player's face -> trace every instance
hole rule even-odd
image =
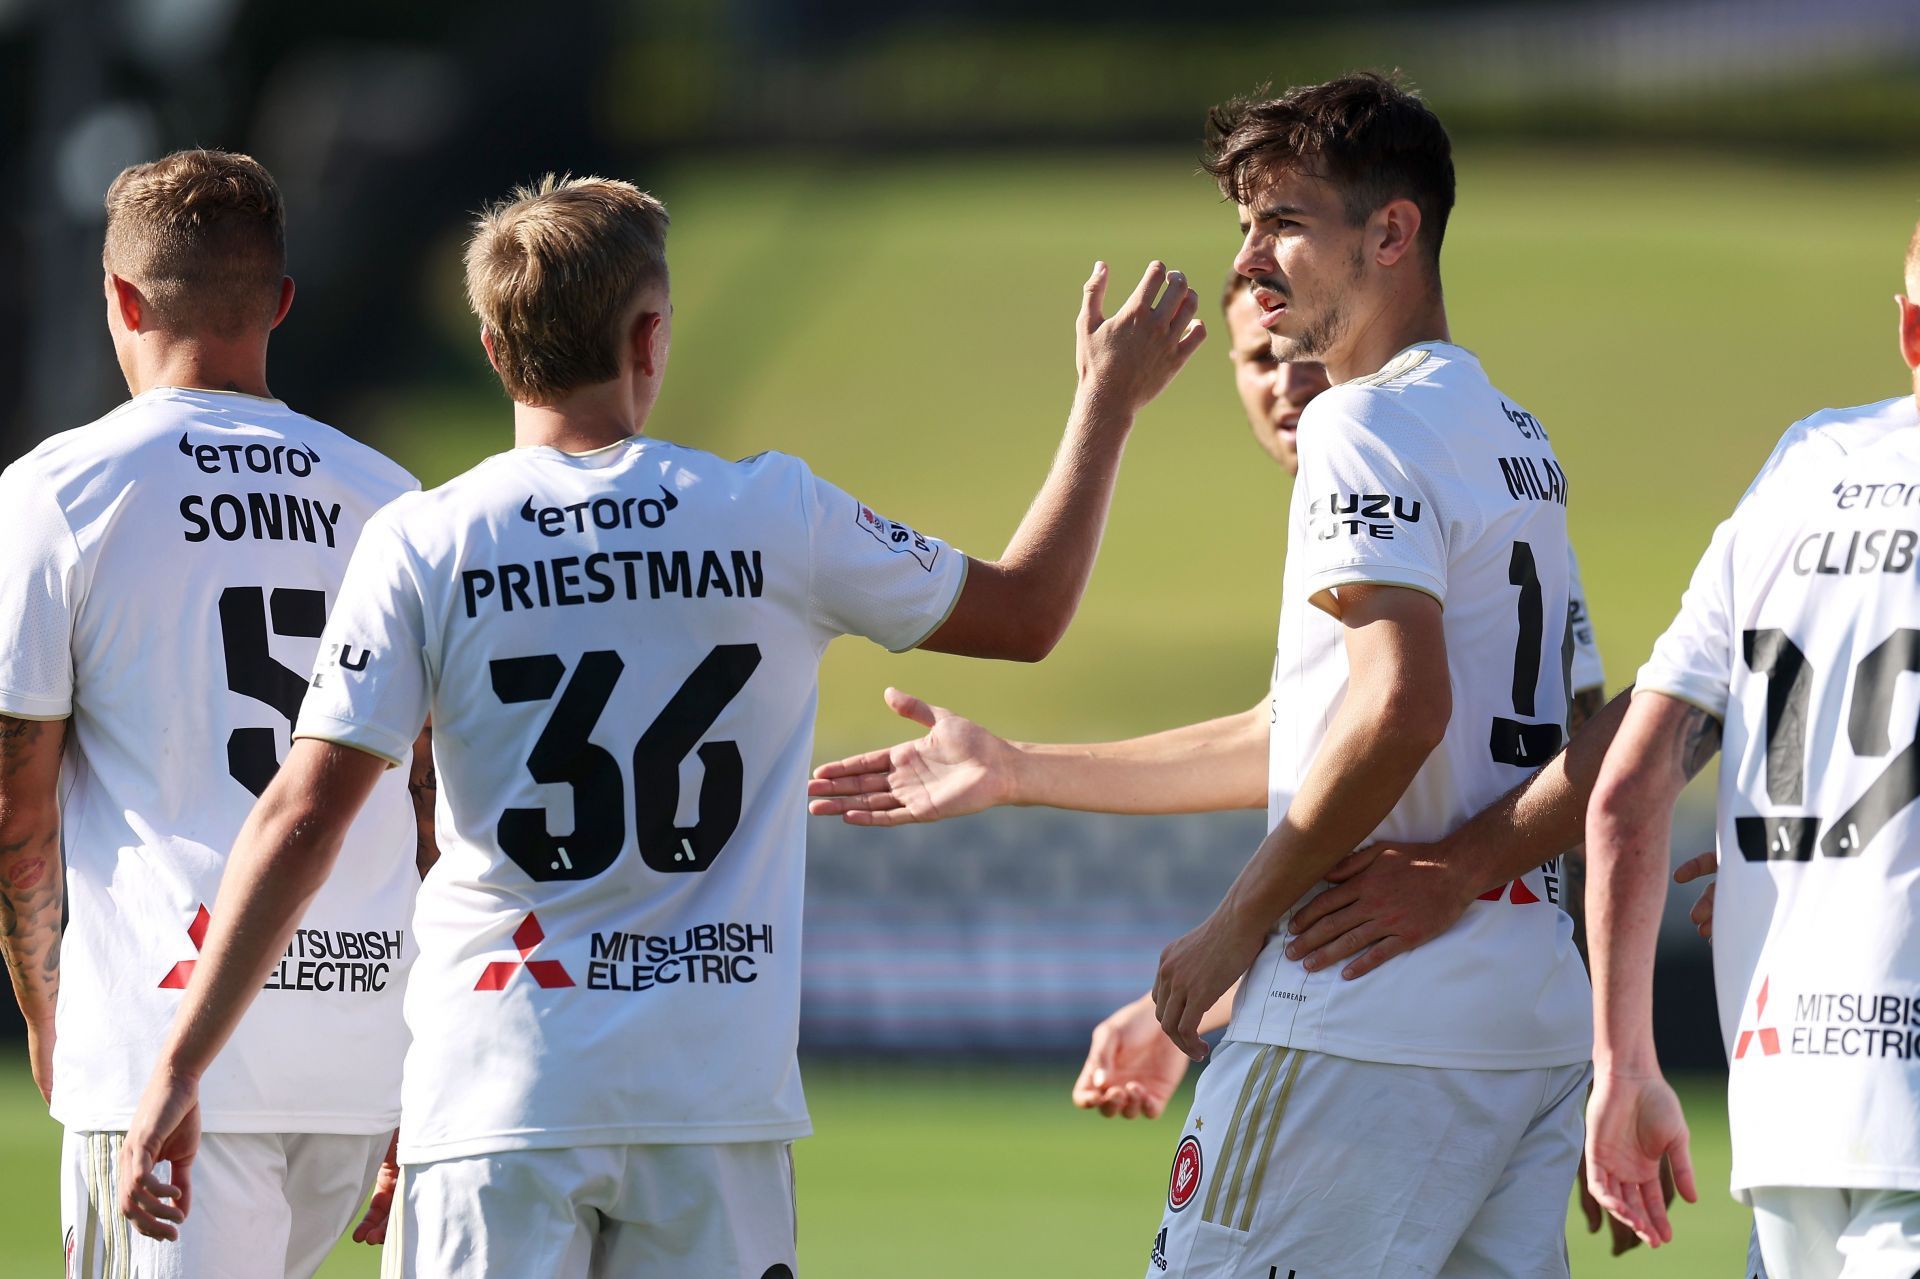
[[[1364,228],[1350,225],[1337,190],[1327,181],[1310,174],[1287,172],[1270,179],[1239,212],[1244,241],[1234,264],[1237,271],[1250,280],[1261,327],[1270,335],[1276,357],[1282,361],[1323,360],[1340,349],[1351,331],[1358,290],[1366,278],[1366,259],[1362,249]]]
[[[1301,411],[1311,399],[1329,386],[1329,379],[1323,364],[1311,361],[1282,362],[1274,355],[1268,331],[1260,325],[1261,310],[1247,289],[1236,293],[1225,314],[1231,343],[1229,354],[1239,395],[1257,444],[1292,476],[1298,473],[1297,432]]]

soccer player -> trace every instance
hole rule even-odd
[[[1722,860],[1711,922],[1721,1027],[1728,1045],[1734,1195],[1753,1206],[1761,1250],[1771,1274],[1798,1277],[1909,1275],[1920,1267],[1920,1061],[1912,1028],[1920,1022],[1920,939],[1909,903],[1920,861],[1914,740],[1894,726],[1913,717],[1904,674],[1920,669],[1919,519],[1911,499],[1920,489],[1920,412],[1908,397],[1810,419],[1830,437],[1823,462],[1803,457],[1755,490],[1712,539],[1673,623],[1639,674],[1636,695],[1602,771],[1587,822],[1593,862],[1596,1077],[1588,1137],[1589,1175],[1596,1196],[1653,1242],[1673,1237],[1663,1206],[1646,1196],[1647,1166],[1668,1151],[1679,1169],[1687,1156],[1687,1127],[1658,1067],[1651,1032],[1651,976],[1672,809],[1680,790],[1725,742],[1717,803]],[[1898,333],[1902,356],[1920,382],[1920,228],[1909,248]]]
[[[489,356],[514,404],[515,447],[432,492],[396,502],[371,523],[352,561],[287,763],[242,832],[200,964],[121,1157],[121,1202],[141,1228],[165,1232],[185,1207],[154,1164],[192,1155],[195,1089],[307,897],[323,885],[350,815],[432,713],[443,857],[421,893],[401,1131],[402,1200],[387,1237],[406,1276],[690,1274],[778,1279],[796,1266],[789,1143],[809,1130],[796,1065],[804,814],[791,801],[805,782],[822,649],[839,633],[862,633],[887,646],[1038,661],[1060,636],[1083,594],[1131,422],[1203,340],[1192,289],[1156,263],[1109,319],[1104,265],[1086,283],[1078,333],[1079,387],[1054,467],[1002,559],[980,562],[875,512],[780,453],[731,462],[643,435],[667,366],[671,325],[663,206],[624,181],[547,179],[484,214],[467,249],[468,290]]]
[[[1165,1030],[1193,1057],[1205,1052],[1196,1031],[1230,985],[1253,968],[1181,1139],[1150,1275],[1222,1275],[1264,1268],[1345,1275],[1565,1273],[1563,1211],[1579,1151],[1579,1102],[1587,1071],[1586,984],[1547,870],[1537,865],[1495,885],[1404,971],[1387,978],[1307,968],[1284,953],[1286,915],[1338,861],[1370,838],[1435,841],[1486,808],[1501,826],[1537,833],[1495,800],[1558,753],[1564,737],[1572,645],[1564,473],[1538,420],[1491,387],[1473,354],[1449,342],[1437,262],[1454,181],[1445,129],[1417,98],[1381,76],[1353,75],[1264,102],[1236,102],[1212,113],[1210,169],[1239,208],[1246,238],[1237,261],[1279,360],[1321,359],[1334,383],[1302,415],[1264,785],[1213,763],[1224,747],[1198,725],[1155,744],[1174,759],[1126,760],[1138,791],[1213,786],[1216,798],[1266,796],[1274,829],[1215,917],[1166,952],[1154,995]],[[1068,752],[1038,751],[1033,767],[1084,776]],[[1577,822],[1559,821],[1548,855],[1575,842]],[[1561,755],[1547,774],[1560,787],[1577,762]]]
[[[297,935],[282,937],[254,978],[262,997],[202,1079],[193,1221],[171,1247],[132,1237],[115,1206],[111,1171],[146,1077],[194,969],[227,851],[287,747],[325,620],[362,527],[377,508],[418,484],[383,456],[271,397],[265,372],[269,336],[290,308],[281,195],[268,171],[246,155],[192,149],[123,171],[106,194],[104,286],[108,328],[132,399],[95,423],[54,436],[0,474],[0,926],[0,941],[29,1030],[34,1075],[63,1128],[61,1214],[70,1276],[312,1275],[361,1205],[397,1120],[416,839],[405,770],[381,779],[344,839],[346,871],[310,902]]]

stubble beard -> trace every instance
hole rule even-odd
[[[1282,363],[1309,360],[1325,362],[1326,355],[1347,332],[1349,325],[1345,288],[1337,289],[1319,314],[1308,320],[1297,337],[1274,333],[1271,338],[1272,352]],[[1355,249],[1348,256],[1349,276],[1346,285],[1358,285],[1365,275],[1365,258],[1360,250]]]

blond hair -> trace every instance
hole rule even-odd
[[[627,182],[595,177],[572,178],[547,174],[537,185],[521,187],[479,216],[464,258],[468,300],[491,343],[495,365],[506,391],[517,402],[548,405],[576,388],[610,380],[620,372],[621,322],[641,289],[667,283],[665,240],[669,219],[663,202]]]
[[[122,170],[104,197],[107,217],[103,256],[104,268],[138,287],[156,328],[231,338],[270,328],[278,312],[285,261],[285,214],[281,193],[269,172],[249,155],[192,148]]]

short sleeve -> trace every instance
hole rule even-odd
[[[1653,653],[1637,674],[1636,691],[1658,691],[1701,708],[1717,718],[1724,718],[1729,697],[1733,658],[1731,582],[1734,535],[1738,517],[1723,522],[1716,530],[1684,594],[1678,614],[1656,644]]]
[[[1569,621],[1574,643],[1571,690],[1576,693],[1605,687],[1605,673],[1596,638],[1577,556],[1569,544]]]
[[[23,719],[63,719],[72,713],[74,686],[72,642],[80,572],[78,547],[61,510],[37,478],[17,464],[0,475],[0,594],[0,713]]]
[[[810,610],[816,623],[835,633],[864,635],[894,652],[913,649],[940,627],[955,606],[966,576],[967,558],[952,546],[882,516],[841,489],[809,473],[805,476],[811,508],[811,569]]]
[[[427,719],[430,702],[430,683],[425,651],[424,607],[412,555],[384,513],[369,520],[352,555],[337,600],[324,629],[316,668],[293,734],[361,749],[397,765],[405,759]]]
[[[1405,414],[1386,415],[1370,404],[1366,422],[1344,404],[1318,415],[1300,434],[1300,470],[1295,489],[1305,501],[1305,534],[1300,552],[1305,571],[1302,583],[1307,599],[1324,606],[1318,596],[1344,586],[1363,584],[1400,586],[1420,590],[1445,604],[1448,573],[1447,540],[1428,461],[1439,446],[1419,420]],[[1391,445],[1384,436],[1406,436]]]

